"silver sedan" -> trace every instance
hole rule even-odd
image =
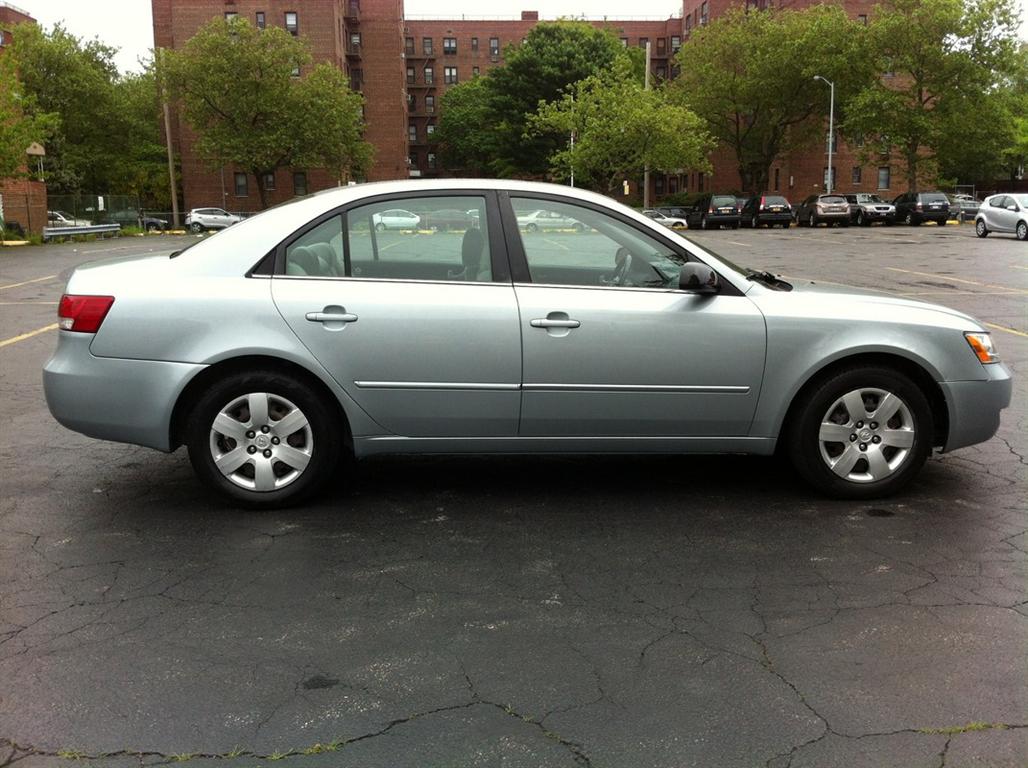
[[[173,255],[135,257],[81,266],[72,275],[60,307],[59,345],[43,371],[47,401],[58,422],[87,435],[171,451],[183,443],[200,478],[236,504],[272,507],[300,501],[330,483],[347,482],[337,470],[342,454],[535,452],[786,453],[813,487],[836,497],[869,498],[898,491],[915,476],[931,450],[949,451],[992,438],[1011,395],[1011,379],[983,325],[957,311],[916,301],[784,281],[774,275],[737,266],[629,208],[590,192],[536,183],[448,179],[430,182],[388,182],[335,189],[271,209]],[[422,233],[378,228],[383,213],[400,208],[430,219],[434,211],[471,210],[473,225],[461,232]],[[523,229],[518,223],[538,211],[583,225],[561,236]]]

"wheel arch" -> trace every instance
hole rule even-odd
[[[932,446],[945,446],[949,430],[949,414],[944,394],[936,379],[925,366],[909,357],[897,353],[876,351],[852,353],[832,360],[810,372],[802,383],[791,396],[788,407],[778,426],[778,448],[784,448],[789,439],[786,425],[792,424],[800,404],[810,392],[828,378],[845,369],[866,366],[891,368],[910,378],[924,393],[931,409],[934,430]]]
[[[343,429],[346,448],[352,451],[353,443],[350,420],[339,399],[327,384],[313,372],[298,363],[270,355],[248,354],[223,359],[206,367],[190,380],[179,395],[173,409],[169,427],[169,443],[171,451],[183,444],[187,420],[192,407],[205,389],[218,380],[232,374],[258,369],[277,372],[304,381],[322,396],[336,416]]]

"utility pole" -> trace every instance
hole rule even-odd
[[[571,157],[570,180],[570,185],[573,189],[575,186],[574,171],[574,154],[575,136],[574,113],[574,96],[573,92],[571,96],[572,112],[572,123],[570,135],[570,149]]]
[[[644,90],[650,90],[651,51],[651,44],[647,39],[645,50],[645,69]],[[649,208],[649,188],[650,174],[648,165],[644,168],[643,185],[644,189],[643,194],[643,209]]]
[[[180,218],[178,204],[176,180],[174,166],[174,158],[172,144],[170,112],[164,76],[164,69],[161,65],[159,69],[161,93],[166,143],[170,193],[172,203],[173,225],[176,230],[180,225]],[[163,65],[163,49],[157,49],[157,60]]]
[[[819,75],[815,75],[813,79],[822,81],[829,85],[830,89],[830,115],[828,137],[828,148],[827,155],[828,163],[826,193],[831,195],[834,182],[834,175],[832,163],[834,139],[834,83]]]

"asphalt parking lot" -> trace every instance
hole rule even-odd
[[[70,268],[96,258],[179,248],[191,238],[159,237],[0,250],[0,390],[5,408],[0,444],[0,766],[129,766],[180,763],[188,768],[502,766],[853,768],[1028,765],[1028,253],[1028,245],[1007,237],[974,238],[972,226],[695,232],[696,241],[733,260],[795,278],[876,289],[954,306],[989,324],[1002,356],[1018,378],[998,436],[986,444],[931,459],[909,492],[870,504],[819,499],[776,460],[736,457],[389,458],[361,463],[331,495],[300,509],[255,513],[226,508],[201,489],[182,450],[172,455],[84,438],[54,423],[43,400],[39,371],[53,347],[56,303]]]

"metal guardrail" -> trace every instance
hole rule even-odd
[[[115,224],[102,224],[83,226],[43,227],[42,237],[44,241],[56,238],[91,234],[103,236],[107,234],[119,234],[121,229],[121,224],[113,223]]]

